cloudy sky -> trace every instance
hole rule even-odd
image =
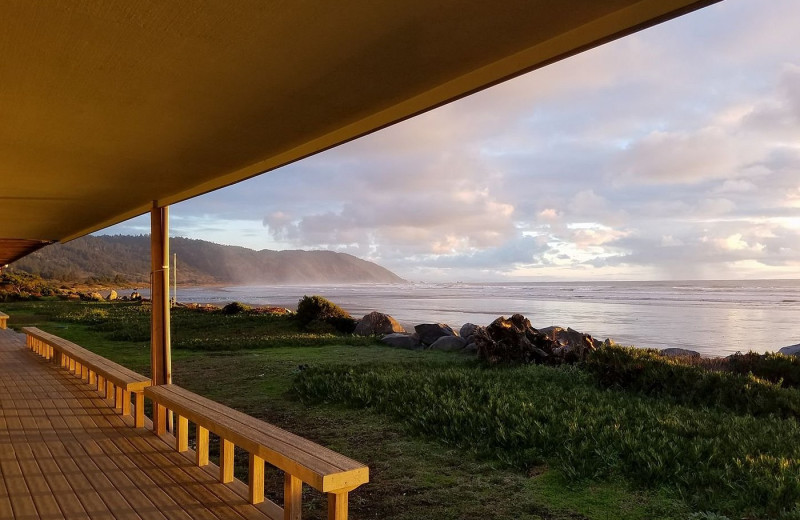
[[[259,249],[333,249],[378,262],[410,280],[434,281],[776,278],[800,277],[800,3],[796,0],[726,0],[721,3],[582,54],[290,166],[172,207],[172,234]],[[104,233],[149,233],[148,219],[138,218],[108,229]]]

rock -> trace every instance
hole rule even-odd
[[[613,340],[609,338],[606,338],[602,343],[601,347],[608,347],[616,345],[617,343]]]
[[[389,315],[377,312],[371,312],[363,317],[358,323],[353,333],[361,336],[384,335],[395,333],[404,333],[405,329],[393,318]]]
[[[592,337],[591,335],[585,334],[570,328],[565,329],[556,326],[552,326],[538,331],[547,336],[549,340],[556,344],[552,354],[560,358],[565,362],[577,362],[585,360],[589,353],[601,347],[602,343]]]
[[[532,327],[529,320],[520,314],[514,314],[511,318],[499,317],[483,331],[477,330],[472,336],[478,349],[478,354],[480,358],[490,363],[508,362],[525,363],[543,362],[549,357],[556,345],[544,334]]]
[[[112,289],[109,294],[106,300],[111,301],[113,301],[117,299],[118,297],[118,293],[114,290]]]
[[[104,299],[100,293],[96,292],[93,292],[88,295],[87,299],[90,301],[104,301]]]
[[[469,341],[465,346],[462,352],[472,354],[476,354],[478,350],[477,344],[473,341]]]
[[[81,298],[80,294],[76,293],[70,293],[66,296],[68,300],[80,300]]]
[[[435,350],[451,352],[462,350],[466,346],[466,342],[463,338],[456,336],[442,336],[433,343],[429,348],[431,350]]]
[[[381,339],[382,342],[392,347],[414,350],[419,350],[423,348],[423,346],[416,335],[412,335],[404,333],[393,333],[383,336]]]
[[[800,344],[795,344],[797,345],[793,345],[781,348],[778,352],[781,354],[787,355],[800,356]]]
[[[457,333],[448,325],[440,323],[435,324],[421,324],[415,326],[415,330],[419,337],[422,344],[429,346],[433,344],[438,338],[445,336],[457,336]]]
[[[130,300],[134,301],[138,301],[142,300],[142,298],[139,292],[135,290],[131,293],[130,298]]]
[[[669,357],[700,357],[700,353],[695,351],[681,348],[668,348],[660,351],[661,355]]]
[[[459,332],[460,336],[465,339],[469,339],[475,332],[480,326],[470,323],[465,323],[461,328]]]

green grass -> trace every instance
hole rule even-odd
[[[498,460],[510,466],[526,469],[544,464],[558,470],[568,481],[624,479],[632,485],[656,490],[667,489],[696,509],[706,508],[727,513],[777,516],[794,510],[800,499],[800,426],[795,419],[743,416],[717,408],[696,409],[644,396],[598,388],[588,374],[574,367],[556,368],[539,366],[493,369],[475,365],[456,367],[429,362],[410,365],[379,365],[328,367],[303,372],[296,381],[295,390],[309,402],[337,403],[384,412],[402,421],[410,430],[470,452],[482,458]]]
[[[469,357],[458,354],[399,350],[377,345],[373,338],[307,333],[291,318],[245,313],[228,315],[178,309],[173,314],[173,375],[176,383],[337,450],[370,466],[371,482],[351,493],[352,518],[421,519],[652,519],[717,518],[710,511],[727,512],[731,518],[777,517],[781,504],[792,503],[797,473],[797,427],[794,420],[769,416],[758,419],[717,407],[683,406],[667,396],[643,395],[641,391],[602,389],[589,372],[539,367],[485,369]],[[71,340],[145,374],[149,372],[149,310],[146,305],[50,301],[3,304],[13,326],[34,325]],[[324,496],[304,492],[304,518],[324,518]],[[268,474],[268,495],[280,501],[282,474]]]

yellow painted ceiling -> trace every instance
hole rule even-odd
[[[7,0],[0,2],[0,239],[68,240],[148,211],[153,201],[170,204],[265,172],[588,48],[715,2],[711,0],[397,0],[325,1],[285,0]]]

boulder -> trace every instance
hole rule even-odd
[[[90,301],[104,301],[104,299],[100,293],[96,292],[93,292],[88,295],[87,299]]]
[[[543,362],[549,357],[553,350],[554,344],[548,337],[532,327],[529,320],[520,314],[514,314],[511,318],[499,317],[484,330],[477,330],[472,336],[477,347],[479,357],[490,363],[510,362],[523,363],[538,363]]]
[[[478,350],[478,345],[474,342],[474,338],[467,342],[467,343],[462,351],[464,353],[473,354],[477,354]]]
[[[358,323],[353,333],[361,336],[384,335],[395,333],[405,333],[404,328],[393,318],[389,315],[377,312],[371,312],[363,317]]]
[[[130,300],[134,301],[138,301],[142,300],[142,298],[139,292],[135,290],[131,293],[130,298]]]
[[[460,336],[465,339],[469,339],[475,332],[480,326],[470,323],[465,323],[461,328],[459,332]]]
[[[661,355],[669,357],[700,357],[700,353],[695,351],[681,348],[668,348],[660,351]]]
[[[117,299],[118,297],[118,293],[114,290],[112,289],[106,299],[106,300],[111,301],[113,301]]]
[[[432,345],[438,338],[445,336],[457,336],[457,333],[448,325],[440,323],[435,324],[421,324],[415,326],[415,330],[420,340],[420,342],[427,346]]]
[[[787,355],[800,356],[800,344],[795,344],[797,345],[793,345],[781,348],[778,352],[781,354]]]
[[[463,338],[456,336],[442,336],[435,341],[429,348],[431,350],[435,350],[451,352],[462,350],[466,346],[466,342]]]
[[[416,335],[412,335],[404,333],[394,333],[383,336],[380,341],[391,347],[413,350],[419,350],[423,348],[423,346]]]

